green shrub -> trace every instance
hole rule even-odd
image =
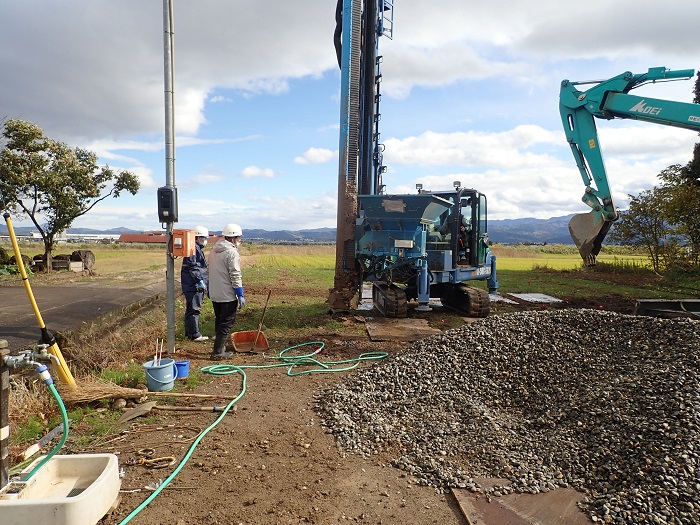
[[[17,265],[13,264],[2,264],[0,267],[0,276],[19,275],[21,274],[20,269]],[[25,265],[25,270],[28,276],[34,275],[30,267]]]

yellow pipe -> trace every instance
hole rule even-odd
[[[42,317],[35,300],[23,262],[9,213],[5,212],[3,215],[6,221],[14,252],[17,266],[20,270],[21,276],[37,321],[42,332],[42,342],[49,344],[47,351],[57,358],[58,363],[51,359],[54,370],[59,379],[67,386],[71,388],[77,388],[76,382],[62,355],[54,336],[46,328]]]

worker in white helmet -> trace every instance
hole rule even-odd
[[[215,315],[215,339],[211,359],[229,359],[233,353],[225,349],[233,328],[237,310],[245,306],[244,290],[242,280],[240,255],[238,248],[242,242],[242,231],[240,226],[236,224],[227,224],[222,231],[223,238],[215,244],[209,256],[209,296],[212,302]]]
[[[207,262],[203,250],[206,245],[209,234],[208,229],[198,225],[195,229],[195,255],[183,258],[181,272],[181,286],[186,302],[186,306],[184,318],[184,328],[185,334],[190,340],[200,342],[206,341],[210,338],[202,335],[200,331],[200,315],[205,293],[207,289],[208,277]]]

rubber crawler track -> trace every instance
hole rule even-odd
[[[450,297],[442,298],[443,304],[469,317],[483,318],[488,316],[490,312],[490,300],[487,291],[462,283],[453,287]]]
[[[384,283],[374,283],[372,289],[374,307],[382,313],[385,317],[394,318],[406,317],[407,313],[407,301],[405,291],[398,287]]]

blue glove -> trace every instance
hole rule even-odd
[[[234,290],[237,296],[238,301],[239,303],[239,307],[240,309],[244,308],[245,304],[244,291],[243,287],[238,287],[234,289]]]
[[[197,291],[199,292],[203,292],[206,291],[206,284],[204,280],[201,280],[197,282],[195,286]]]

